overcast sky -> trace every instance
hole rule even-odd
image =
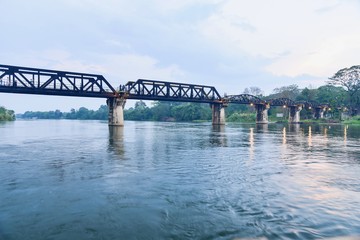
[[[221,94],[241,94],[246,87],[258,86],[268,95],[274,88],[294,84],[300,87],[317,87],[325,84],[327,79],[340,69],[359,64],[360,52],[360,0],[161,0],[30,0],[0,0],[0,44],[0,64],[14,65],[101,74],[114,86],[142,78],[210,85],[215,86]],[[24,95],[0,93],[0,104],[19,113],[29,110],[53,110],[58,109],[65,111],[83,106],[94,110],[105,103],[104,99]]]

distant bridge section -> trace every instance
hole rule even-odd
[[[238,95],[226,95],[224,98],[224,100],[228,103],[246,104],[265,104],[265,101],[261,99],[260,98],[253,95],[247,94],[242,94]]]
[[[139,79],[135,82],[129,82],[125,85],[120,87],[120,95],[121,93],[125,94],[125,98],[130,99],[152,100],[163,101],[175,101],[188,102],[211,103],[222,103],[222,98],[218,92],[215,87],[209,86],[180,83],[153,80]]]
[[[268,103],[272,106],[283,106],[287,107],[292,106],[297,106],[298,104],[294,101],[288,98],[279,98],[275,99],[271,99],[266,101]]]
[[[0,92],[32,94],[50,95],[73,96],[106,98],[117,97],[118,95],[116,91],[102,75],[83,73],[70,72],[33,68],[23,67],[4,65],[0,65]]]

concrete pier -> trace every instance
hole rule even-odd
[[[255,104],[256,114],[256,123],[259,124],[267,124],[268,122],[268,110],[270,107],[270,105],[266,104]]]
[[[107,104],[109,108],[108,123],[109,126],[124,126],[124,115],[123,111],[126,101],[126,99],[119,97],[121,98],[111,98],[107,99]]]
[[[300,113],[302,109],[302,106],[300,105],[296,106],[290,106],[289,109],[290,109],[289,114],[289,123],[299,123],[300,121]]]
[[[315,108],[314,118],[316,119],[320,119],[324,118],[324,108]]]
[[[212,124],[215,125],[225,125],[226,120],[225,117],[225,106],[222,104],[211,104],[212,112]]]

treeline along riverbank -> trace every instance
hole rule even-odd
[[[0,106],[0,121],[11,121],[15,120],[15,114],[13,110],[9,110],[4,107]]]

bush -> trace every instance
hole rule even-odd
[[[15,114],[13,110],[7,110],[6,108],[2,107],[0,107],[0,121],[14,121],[15,119]]]
[[[227,118],[228,123],[229,122],[255,122],[256,120],[256,115],[253,113],[240,113],[236,112],[232,114]]]

